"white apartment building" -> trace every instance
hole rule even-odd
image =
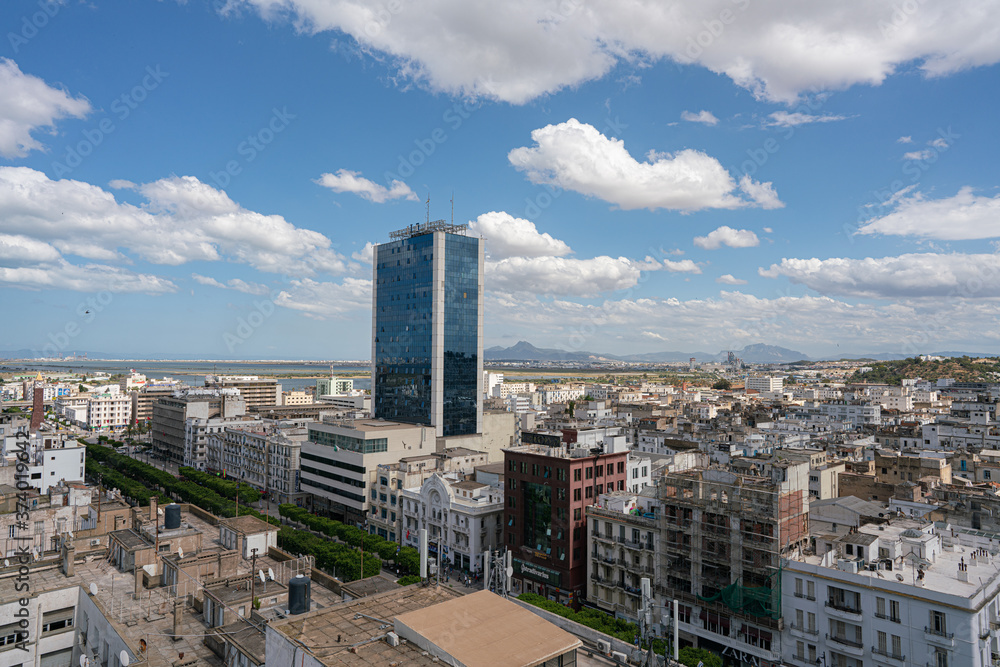
[[[881,405],[874,405],[845,402],[828,402],[826,403],[814,403],[805,405],[807,409],[827,417],[832,421],[848,423],[855,429],[867,424],[877,425],[881,423]]]
[[[551,386],[547,385],[538,388],[536,392],[541,395],[541,401],[543,405],[547,405],[555,403],[564,403],[581,399],[585,394],[585,389],[581,386],[572,387],[572,386],[557,385]]]
[[[476,467],[486,465],[489,461],[489,453],[457,447],[432,454],[401,458],[398,463],[378,464],[370,480],[368,529],[371,534],[376,534],[390,541],[401,542],[402,517],[400,491],[405,488],[418,488],[434,473],[472,475]]]
[[[748,376],[745,382],[745,391],[756,391],[760,393],[766,393],[781,392],[783,388],[783,377],[766,376]]]
[[[651,473],[652,469],[651,459],[648,457],[637,456],[630,452],[627,461],[627,474],[626,489],[629,493],[636,494],[642,491],[643,488],[651,485],[652,481]]]
[[[93,430],[116,429],[123,428],[128,424],[131,412],[131,400],[130,396],[122,392],[117,385],[107,385],[100,393],[88,395],[86,428]]]
[[[503,384],[504,380],[504,373],[496,373],[488,371],[484,371],[483,374],[484,380],[483,384],[485,397],[490,397],[494,395],[493,391],[496,386]]]
[[[427,528],[431,556],[444,556],[439,561],[467,571],[481,570],[482,554],[487,550],[494,549],[500,544],[503,524],[504,498],[502,490],[474,481],[461,481],[459,476],[433,473],[421,486],[402,490],[400,494],[403,517],[400,540],[404,546],[419,546],[419,530]]]
[[[865,665],[951,667],[987,667],[995,664],[1000,628],[1000,579],[997,575],[997,556],[985,549],[947,545],[932,524],[908,519],[894,519],[890,525],[869,524],[838,538],[818,538],[816,554],[789,560],[782,573],[782,608],[785,624],[782,636],[783,656],[787,663],[804,667],[819,665],[854,667]]]
[[[345,378],[332,377],[328,378],[321,378],[317,380],[315,396],[330,395],[349,395],[354,391],[352,378]]]
[[[49,487],[58,485],[62,482],[83,481],[84,477],[86,448],[73,439],[69,439],[65,432],[57,433],[39,431],[31,435],[23,451],[27,452],[27,470],[23,472],[29,476],[25,480],[29,486],[44,495],[48,492]],[[11,435],[2,439],[4,465],[15,465],[21,451],[16,438]]]
[[[224,471],[226,475],[247,483],[263,493],[271,502],[301,504],[306,494],[301,489],[300,475],[301,447],[308,434],[305,421],[277,422],[269,421],[230,425],[220,432],[208,435],[206,465],[208,470],[215,472]]]
[[[526,394],[535,392],[536,388],[535,383],[527,382],[502,382],[494,386],[492,396],[506,399],[513,394]]]
[[[229,427],[242,428],[260,427],[262,421],[259,416],[250,417],[243,415],[232,417],[189,417],[185,420],[183,464],[201,471],[207,470],[208,457],[209,437],[220,434]]]

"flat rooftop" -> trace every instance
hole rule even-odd
[[[391,628],[393,618],[401,614],[424,609],[433,605],[460,597],[460,593],[444,586],[424,587],[413,585],[403,588],[291,617],[270,623],[271,628],[299,643],[326,666],[353,665],[365,665],[384,667],[392,663],[409,666],[440,665],[440,661],[409,642],[391,648],[385,641],[369,641],[386,633],[387,629],[378,619],[388,622]],[[351,651],[351,645],[368,642]]]
[[[278,526],[272,525],[251,515],[243,515],[243,516],[220,519],[220,525],[224,525],[236,531],[245,535],[253,535],[278,530]]]
[[[582,642],[573,635],[542,619],[517,604],[488,591],[480,591],[420,610],[405,613],[395,617],[396,627],[402,636],[407,628],[443,650],[461,664],[470,667],[533,667],[582,646]],[[488,632],[479,631],[480,628],[489,628]]]

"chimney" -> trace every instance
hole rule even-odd
[[[157,518],[158,500],[155,496],[150,499],[150,520],[154,522],[154,526],[157,522]]]

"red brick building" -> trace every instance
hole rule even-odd
[[[513,592],[535,592],[558,602],[575,604],[586,595],[587,551],[587,527],[584,507],[595,503],[601,493],[626,489],[628,452],[604,453],[602,449],[559,447],[533,444],[505,449],[505,544],[513,553]]]

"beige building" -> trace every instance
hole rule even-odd
[[[216,388],[220,389],[233,388],[238,389],[245,402],[248,409],[256,407],[273,406],[281,405],[281,387],[275,378],[261,378],[257,376],[220,376],[206,375],[205,388]]]
[[[875,456],[875,476],[878,481],[891,483],[910,482],[916,482],[925,477],[938,478],[942,484],[952,484],[952,470],[950,462],[945,457],[931,456],[922,456],[916,453],[904,454],[899,454],[888,452],[877,452]]]
[[[308,425],[308,437],[301,447],[301,489],[312,494],[312,509],[353,525],[363,525],[370,513],[371,473],[381,464],[398,463],[403,457],[434,453],[437,447],[434,430],[431,426],[406,424],[375,419],[352,421],[327,421]]]

